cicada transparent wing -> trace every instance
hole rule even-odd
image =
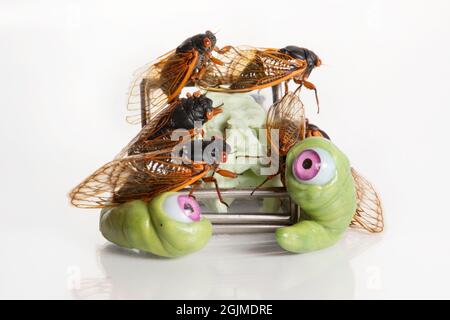
[[[272,86],[288,80],[303,73],[306,69],[306,63],[304,60],[294,59],[288,55],[280,52],[276,49],[261,49],[249,47],[231,47],[231,49],[216,57],[224,63],[221,65],[212,64],[208,66],[200,82],[200,86],[209,91],[232,92],[247,92]]]
[[[141,68],[136,72],[135,77],[130,87],[128,99],[128,109],[132,114],[127,117],[127,121],[134,124],[141,123],[142,117],[146,117],[146,123],[150,122],[152,118],[156,117],[170,103],[176,99],[185,85],[192,75],[197,65],[199,55],[197,51],[193,50],[188,52],[177,53],[173,50],[151,63]]]
[[[356,211],[350,225],[352,227],[366,230],[372,233],[378,233],[382,231],[384,227],[383,214],[380,197],[371,184],[353,168],[350,169],[355,182],[357,205]]]
[[[169,151],[167,150],[129,156],[121,159],[111,161],[100,168],[73,189],[69,196],[73,205],[77,207],[86,208],[95,208],[112,207],[125,202],[138,199],[148,200],[158,194],[168,191],[177,191],[189,185],[202,178],[207,172],[206,167],[196,166],[190,163],[174,163]]]
[[[283,97],[269,108],[266,118],[265,129],[266,127],[267,145],[267,153],[270,157],[272,161],[279,161],[280,164],[279,171],[282,182],[284,183],[285,179],[285,161],[281,161],[287,154],[292,146],[305,137],[306,121],[303,104],[297,95],[293,92],[287,91]],[[278,140],[274,140],[275,136],[278,131]],[[261,185],[256,188],[258,188],[266,182],[264,181]]]
[[[169,143],[171,136],[171,132],[166,132],[157,137],[154,136],[159,132],[162,131],[164,127],[169,121],[173,111],[179,102],[180,101],[175,101],[157,115],[152,118],[140,131],[120,152],[115,158],[116,159],[122,158],[131,154],[135,154],[134,150],[141,149],[141,153],[153,151],[169,148],[173,144],[177,142]],[[165,145],[161,145],[162,140],[167,144]]]
[[[295,93],[288,91],[283,97],[282,99],[275,103],[269,108],[266,119],[267,141],[268,139],[269,145],[278,149],[281,155],[286,155],[290,148],[301,139],[304,139],[305,135],[306,121],[304,108],[303,104],[299,98]],[[279,137],[279,141],[272,141],[271,134],[271,130],[275,130],[278,130]]]

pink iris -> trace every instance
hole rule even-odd
[[[194,198],[187,195],[181,195],[177,197],[178,203],[178,204],[182,211],[187,217],[193,221],[199,221],[201,217],[201,211],[200,207],[198,203]]]
[[[318,153],[311,149],[306,149],[300,153],[294,161],[293,166],[293,172],[296,177],[300,180],[307,181],[313,179],[317,175],[320,170],[321,164],[321,159]]]

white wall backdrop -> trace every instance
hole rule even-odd
[[[446,1],[266,1],[66,1],[2,1],[0,5],[0,139],[1,148],[0,297],[5,298],[301,298],[448,298],[450,257],[449,167],[450,161],[448,124],[450,117],[450,2]],[[276,255],[272,235],[215,237],[204,251],[182,259],[164,260],[127,254],[106,243],[98,231],[98,211],[69,208],[66,194],[79,181],[114,156],[139,129],[125,122],[127,88],[134,70],[175,47],[185,38],[208,29],[217,32],[218,46],[242,44],[266,47],[281,47],[292,44],[308,47],[321,57],[324,65],[314,71],[309,79],[320,89],[321,113],[316,116],[313,93],[305,91],[303,97],[310,119],[325,129],[358,169],[374,183],[383,198],[386,218],[386,232],[372,237],[350,231],[336,247],[306,255]],[[176,289],[181,281],[186,289],[181,292]],[[195,270],[190,278],[185,277],[186,270]]]

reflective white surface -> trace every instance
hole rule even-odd
[[[219,5],[208,2],[166,2],[130,1],[120,4],[107,1],[56,1],[1,1],[0,6],[0,142],[2,147],[0,192],[2,203],[0,227],[0,298],[274,298],[449,298],[450,242],[448,122],[450,118],[450,47],[450,3],[446,1],[315,1],[286,1],[275,11],[273,1],[266,5],[238,1]],[[272,235],[215,236],[204,250],[190,256],[173,260],[163,259],[119,249],[102,238],[98,231],[98,211],[69,208],[66,194],[83,178],[115,155],[139,129],[125,123],[125,94],[133,70],[174,47],[187,37],[207,29],[218,31],[219,45],[236,44],[277,47],[293,44],[305,46],[315,51],[325,63],[309,77],[319,90],[322,112],[316,116],[313,93],[306,91],[302,94],[309,118],[328,132],[358,170],[374,183],[382,196],[386,218],[386,232],[375,236],[351,231],[334,247],[314,253],[300,255],[286,254],[277,247]]]

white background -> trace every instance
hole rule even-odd
[[[449,149],[448,134],[450,115],[450,2],[446,1],[257,1],[13,1],[1,0],[0,5],[0,142],[2,146],[0,192],[0,298],[369,298],[449,298],[450,274]],[[215,236],[205,249],[188,257],[170,260],[127,252],[107,243],[98,232],[98,211],[71,208],[66,197],[69,190],[95,169],[112,158],[139,129],[124,122],[127,86],[135,69],[177,46],[183,39],[208,29],[218,32],[218,46],[245,44],[266,47],[281,47],[292,44],[314,49],[325,64],[314,71],[309,79],[320,89],[321,113],[315,116],[313,94],[305,90],[303,97],[309,117],[327,131],[357,169],[372,181],[381,194],[385,207],[386,227],[384,234],[374,236],[351,231],[335,247],[304,255],[283,254],[274,242],[273,235]]]

